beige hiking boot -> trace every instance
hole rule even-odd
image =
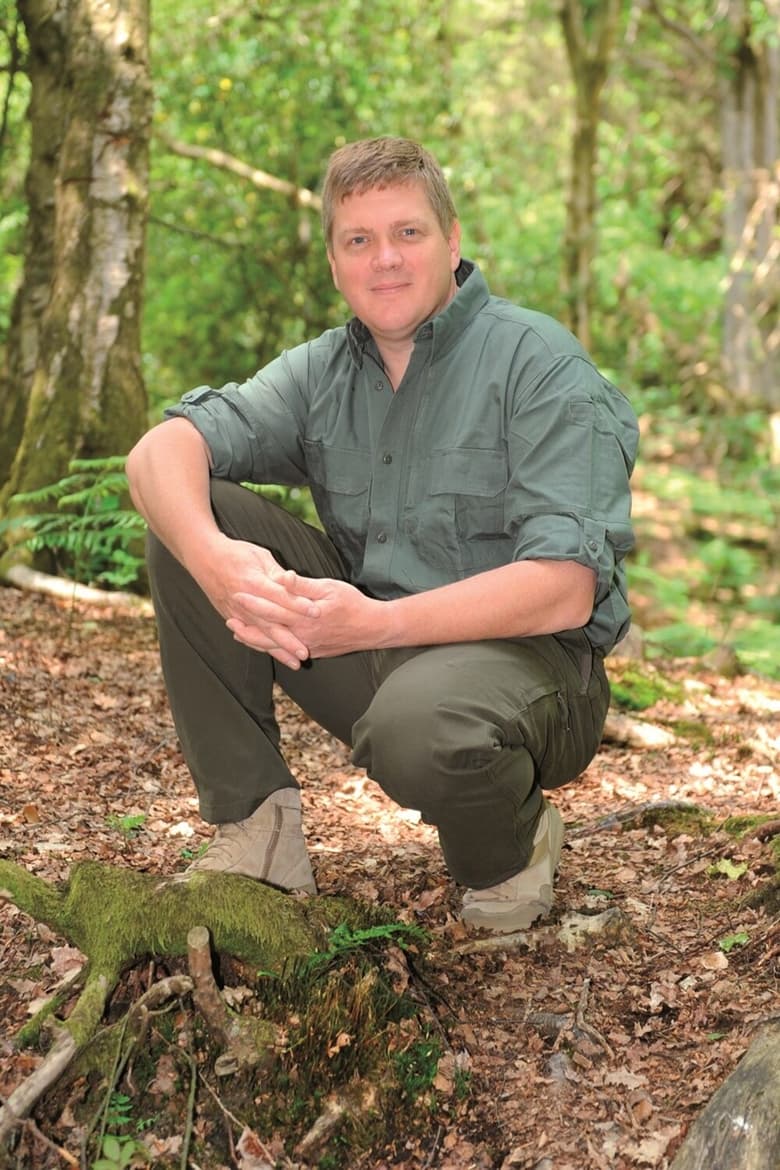
[[[468,889],[464,896],[461,917],[468,924],[501,933],[519,931],[527,928],[538,918],[548,913],[552,905],[554,876],[560,858],[564,832],[563,821],[557,809],[545,799],[544,808],[534,838],[534,849],[528,866],[522,871],[498,885],[484,889]]]
[[[301,799],[299,789],[285,788],[274,792],[245,820],[218,824],[214,837],[202,856],[196,859],[179,878],[183,880],[196,872],[213,871],[240,874],[289,890],[316,894],[316,887],[301,825]]]

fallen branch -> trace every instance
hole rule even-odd
[[[666,729],[621,713],[609,711],[605,723],[601,740],[623,746],[645,749],[657,749],[671,747],[677,742],[674,734]]]
[[[17,564],[9,567],[4,574],[4,579],[11,585],[21,590],[40,593],[67,601],[75,601],[98,605],[129,605],[144,614],[153,614],[152,606],[149,600],[136,594],[116,591],[102,590],[67,579],[40,572],[22,564]]]

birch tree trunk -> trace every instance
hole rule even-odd
[[[32,153],[28,178],[29,220],[23,281],[15,305],[2,417],[16,433],[15,451],[0,452],[0,478],[9,477],[0,497],[0,513],[6,510],[11,494],[37,488],[62,476],[71,458],[123,453],[146,427],[146,397],[140,365],[140,328],[151,115],[148,0],[18,0],[30,44]]]

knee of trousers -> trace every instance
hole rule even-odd
[[[497,763],[503,749],[498,728],[457,702],[439,696],[425,702],[418,693],[409,695],[400,687],[392,687],[392,677],[380,688],[369,707],[353,727],[353,761],[378,783],[390,798],[402,806],[419,809],[428,821],[439,824],[463,789]]]

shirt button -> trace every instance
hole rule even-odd
[[[393,460],[392,454],[386,452],[382,458],[383,463],[387,465],[391,464]]]
[[[384,382],[380,380],[380,381],[375,382],[374,386],[375,390],[380,391],[384,388]]]
[[[380,532],[377,536],[377,542],[381,544],[386,543],[387,539],[387,534],[384,532]]]
[[[594,552],[598,550],[598,543],[594,540],[590,540],[588,543],[588,547]]]

